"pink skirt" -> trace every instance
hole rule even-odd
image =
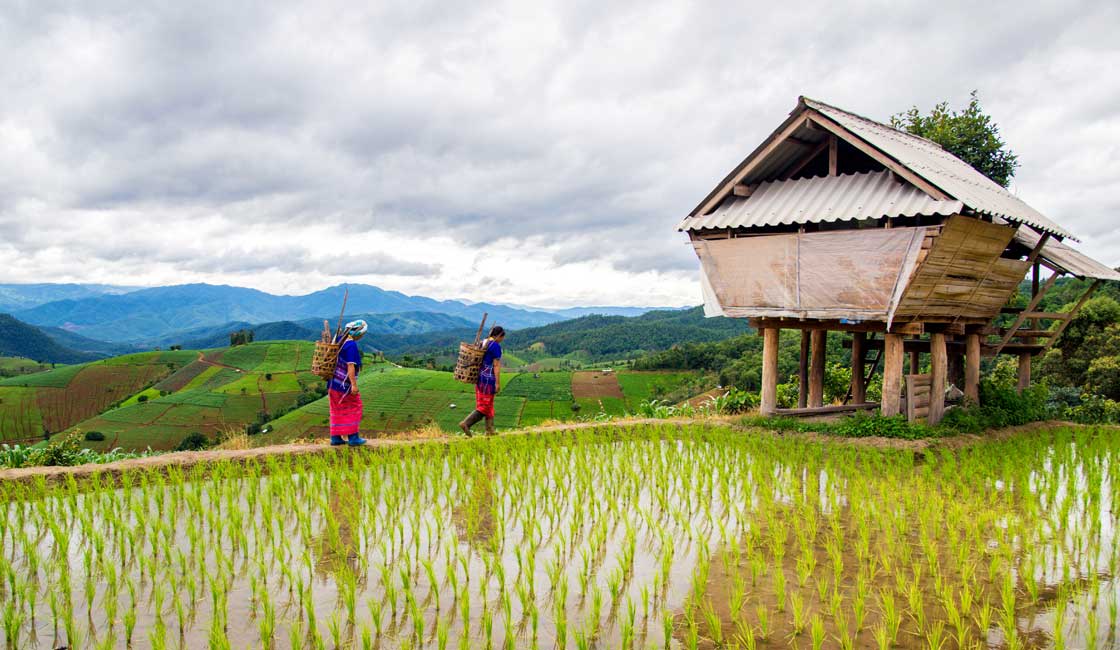
[[[363,413],[363,403],[359,394],[347,394],[331,389],[329,393],[329,409],[330,435],[335,436],[347,436],[358,433]]]

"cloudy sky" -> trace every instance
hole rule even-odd
[[[589,2],[302,2],[63,2],[16,0],[0,7],[0,282],[94,282],[149,285],[204,282],[249,286],[280,293],[304,293],[346,280],[440,298],[484,299],[544,306],[698,304],[697,263],[673,225],[786,116],[802,93],[881,120],[914,104],[924,109],[943,99],[962,106],[975,88],[1023,163],[1012,190],[1081,237],[1081,249],[1111,265],[1120,264],[1120,5],[1114,2],[903,3]]]

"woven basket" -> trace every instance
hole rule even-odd
[[[486,349],[477,344],[461,342],[458,360],[454,372],[454,378],[458,381],[470,384],[477,383]]]
[[[312,372],[325,380],[329,381],[333,378],[337,364],[339,352],[342,344],[334,344],[321,341],[316,341],[311,367]]]

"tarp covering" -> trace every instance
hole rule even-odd
[[[732,317],[773,317],[886,321],[900,297],[905,283],[914,269],[926,228],[897,228],[835,231],[797,234],[783,234],[713,240],[695,240],[694,246],[702,266],[706,313],[717,313],[716,305],[708,305],[711,298],[718,304],[718,311]]]

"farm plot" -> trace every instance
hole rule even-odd
[[[264,362],[269,351],[273,346],[282,344],[271,342],[256,342],[248,344],[227,348],[222,355],[221,360],[222,364],[247,371],[254,370]]]
[[[598,371],[580,371],[572,374],[571,386],[572,394],[576,399],[583,398],[594,398],[607,397],[620,399],[624,397],[616,373],[609,373]]]
[[[46,363],[41,363],[22,357],[10,357],[0,356],[0,378],[30,374],[47,371],[52,369],[52,364]]]
[[[648,400],[659,398],[683,386],[687,381],[693,377],[693,373],[681,372],[644,372],[625,371],[617,373],[617,378],[628,407],[632,410],[636,410],[641,403]]]
[[[1100,648],[1116,646],[1120,512],[1114,505],[1120,489],[1120,437],[1111,429],[1059,429],[916,457],[912,451],[853,447],[723,429],[673,426],[602,427],[565,432],[562,437],[507,437],[405,447],[386,453],[346,451],[162,471],[126,470],[116,481],[0,483],[0,561],[6,574],[5,625],[11,647],[91,647],[680,648]]]
[[[521,373],[510,379],[502,391],[503,394],[513,397],[521,397],[528,400],[549,401],[572,401],[572,374],[565,372],[547,372],[545,373]]]

